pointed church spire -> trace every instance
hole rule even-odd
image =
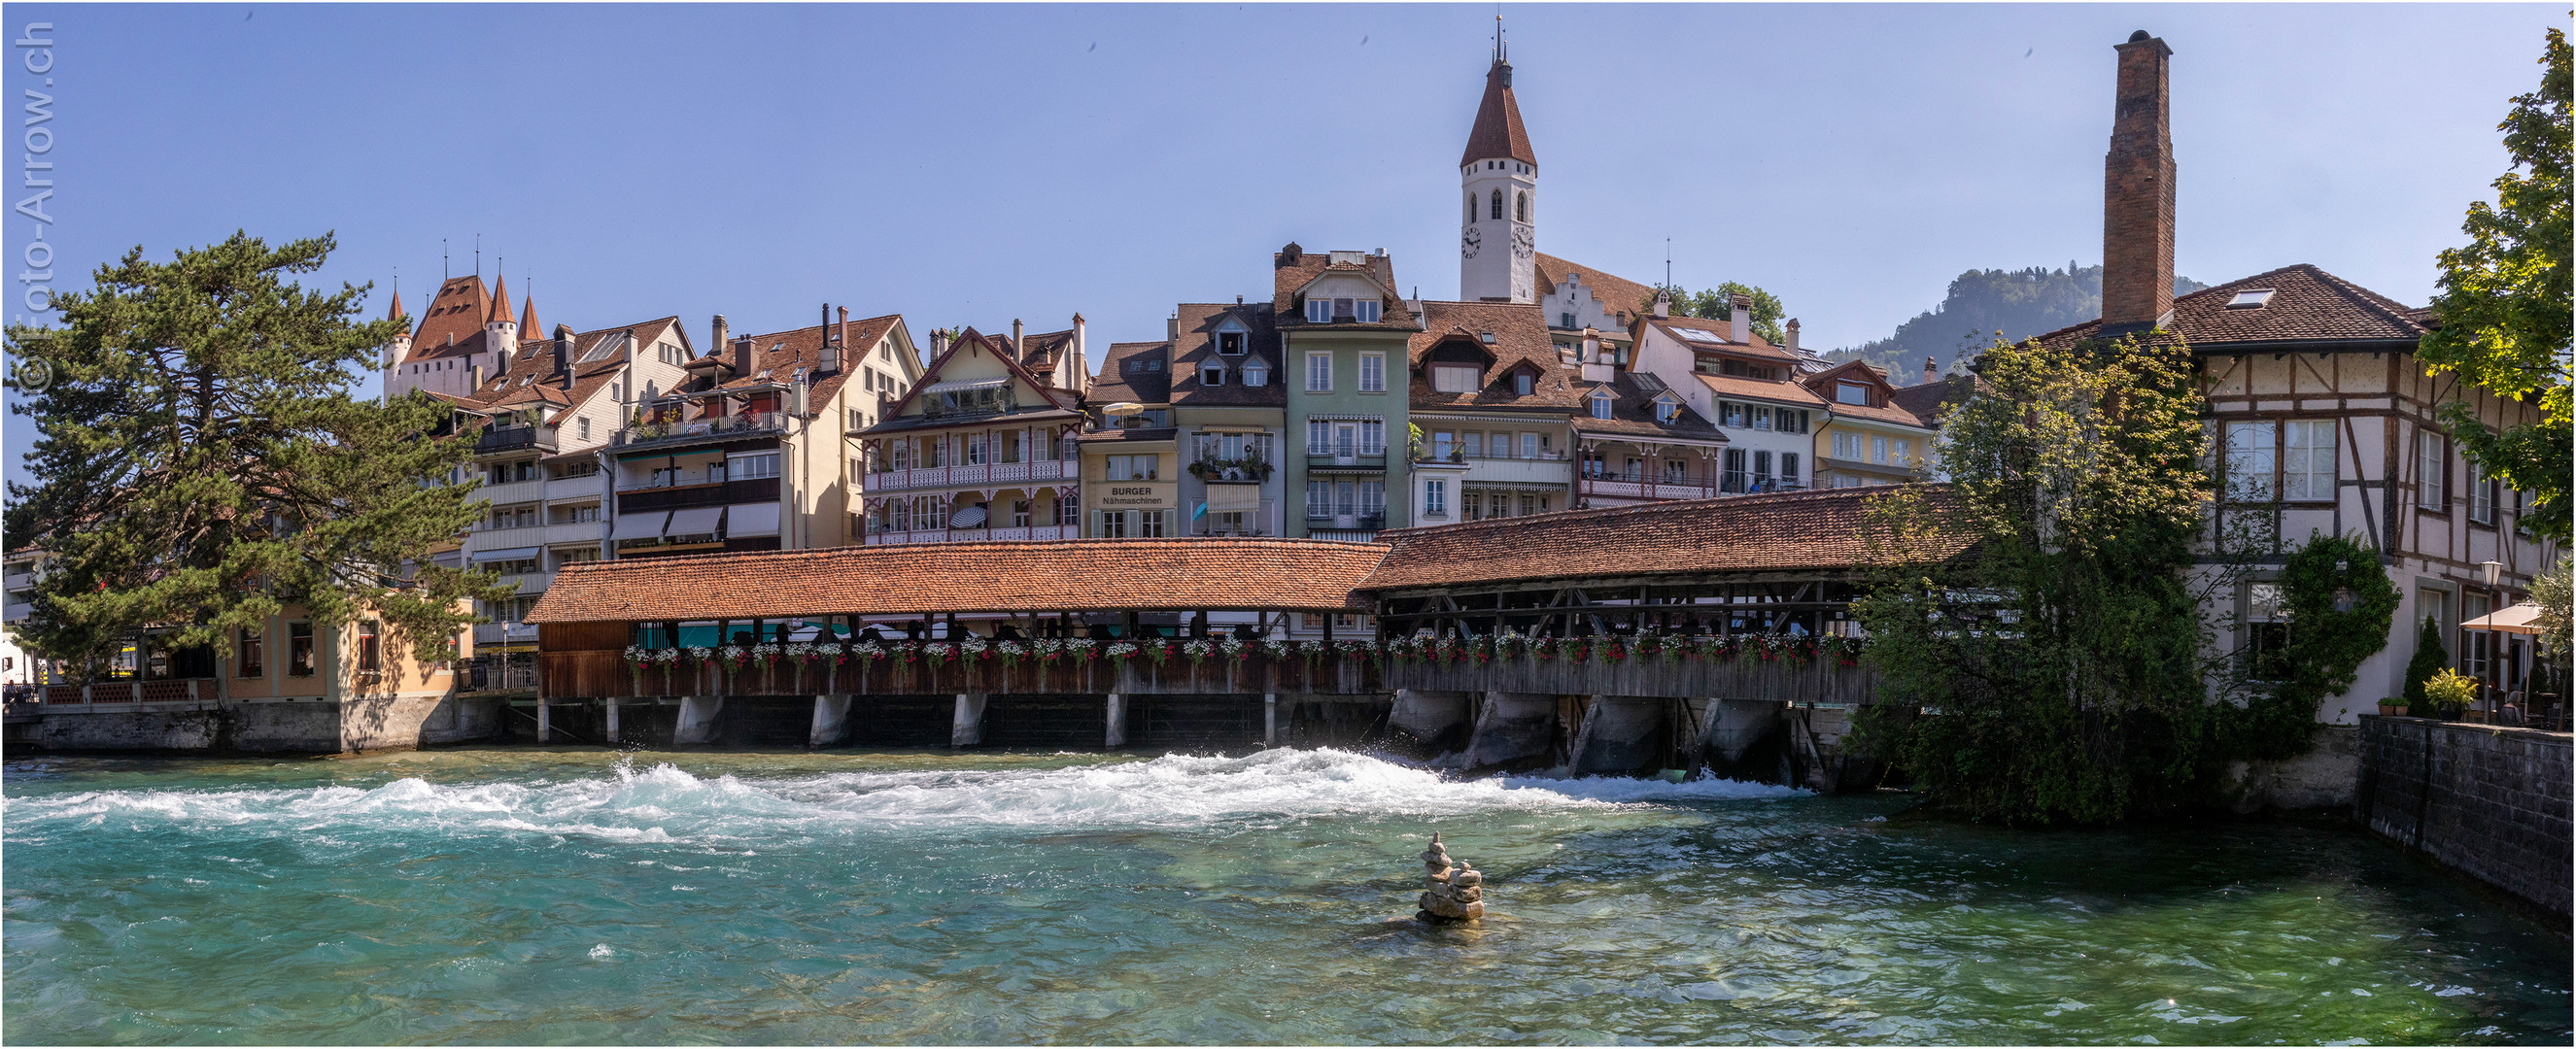
[[[1509,159],[1533,165],[1535,160],[1512,87],[1512,68],[1501,54],[1498,34],[1497,55],[1487,75],[1487,85],[1459,166],[1464,167],[1480,160]]]
[[[523,308],[518,330],[522,338],[537,338],[544,330],[539,323],[538,316],[534,309],[532,292],[523,302]]]
[[[508,323],[512,321],[512,310],[506,286],[506,277],[497,275],[486,323]]]
[[[402,305],[398,284],[393,291],[387,316],[387,320],[399,320],[405,316]]]

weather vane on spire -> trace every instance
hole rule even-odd
[[[1497,62],[1507,62],[1507,46],[1504,39],[1503,21],[1500,3],[1497,3],[1495,42],[1495,58]]]

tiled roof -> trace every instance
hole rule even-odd
[[[1461,168],[1480,159],[1508,158],[1534,164],[1534,155],[1518,109],[1511,84],[1512,68],[1498,57],[1487,74],[1487,83],[1460,164]]]
[[[1542,296],[1554,294],[1558,286],[1570,277],[1579,277],[1579,283],[1594,292],[1596,298],[1607,309],[1626,318],[1642,317],[1650,312],[1655,293],[1652,287],[1541,252],[1535,256],[1539,282],[1538,293]]]
[[[1033,375],[1051,385],[1068,388],[1072,385],[1062,381],[1053,373],[1068,349],[1073,345],[1076,333],[1072,328],[1057,332],[1024,334],[1017,344],[1008,336],[996,335],[988,337],[1000,347],[1009,352]]]
[[[1273,308],[1264,303],[1245,304],[1179,304],[1178,311],[1180,342],[1170,360],[1170,397],[1177,407],[1284,407],[1287,395]],[[1229,358],[1217,353],[1217,327],[1230,319],[1239,322],[1246,330],[1246,353]],[[1229,372],[1223,385],[1203,387],[1197,379],[1199,365],[1206,361],[1223,361]],[[1241,369],[1245,362],[1258,359],[1269,367],[1267,384],[1259,387],[1242,386]]]
[[[1578,371],[1563,367],[1540,309],[1536,304],[1424,301],[1424,330],[1409,339],[1410,404],[1416,409],[1469,408],[1572,411],[1579,405]],[[1433,391],[1427,357],[1441,342],[1461,339],[1476,343],[1495,358],[1484,371],[1485,385],[1471,394]],[[1538,370],[1532,396],[1517,396],[1511,376],[1523,362]],[[1485,344],[1480,336],[1493,333],[1493,341]]]
[[[522,315],[518,324],[519,335],[523,339],[531,338],[543,334],[544,330],[540,323],[533,304],[533,296],[523,299]]]
[[[412,337],[412,348],[405,361],[421,361],[484,352],[481,342],[485,320],[489,314],[489,296],[478,276],[446,279],[419,319]]]
[[[1127,342],[1112,344],[1085,398],[1090,405],[1131,402],[1149,406],[1169,404],[1171,379],[1168,342]]]
[[[1758,399],[1803,406],[1826,407],[1826,400],[1797,382],[1761,380],[1693,372],[1692,376],[1719,397]]]
[[[1914,415],[1926,427],[1938,427],[1940,414],[1949,407],[1966,400],[1977,388],[1977,379],[1971,375],[1953,375],[1928,383],[1899,388],[1891,397],[1892,404]]]
[[[950,612],[1040,613],[1124,610],[1358,609],[1352,592],[1388,553],[1385,545],[1296,539],[1193,539],[943,543],[718,554],[572,564],[559,573],[525,620],[536,623],[775,617],[840,614],[893,615]]]
[[[1727,439],[1722,431],[1682,404],[1670,422],[1657,422],[1654,413],[1655,396],[1664,388],[1653,376],[1641,376],[1619,368],[1608,385],[1614,394],[1613,417],[1607,420],[1594,418],[1589,411],[1589,398],[1596,383],[1577,383],[1577,390],[1586,405],[1571,417],[1571,427],[1580,434],[1631,438],[1685,440],[1725,443]]]
[[[506,276],[496,277],[496,279],[488,314],[485,319],[486,323],[504,322],[515,323],[506,283]]]
[[[1513,583],[1544,579],[1620,578],[1701,573],[1842,570],[1868,564],[1868,503],[1896,490],[1880,487],[1724,497],[1488,520],[1379,533],[1393,549],[1362,586],[1371,591]],[[1962,538],[1947,542],[1936,554],[1947,557],[1967,548]],[[1935,499],[1950,498],[1947,486],[1931,486]]]
[[[1731,320],[1725,320],[1679,316],[1655,317],[1649,315],[1641,318],[1641,323],[1661,328],[1675,339],[1694,349],[1754,358],[1795,363],[1801,361],[1801,357],[1771,343],[1757,333],[1748,332],[1748,342],[1731,341]],[[1715,339],[1682,334],[1686,331],[1705,333]]]
[[[1836,418],[1855,418],[1912,427],[1927,427],[1932,424],[1918,412],[1898,401],[1895,387],[1890,383],[1884,370],[1863,360],[1853,359],[1801,380],[1802,384],[1830,403],[1831,411]],[[1837,395],[1837,384],[1846,381],[1868,384],[1885,403],[1856,405],[1842,402]]]
[[[2421,310],[2406,307],[2308,264],[2297,264],[2191,293],[2174,299],[2174,321],[2169,329],[2195,347],[2310,341],[2416,341],[2430,330]],[[2101,325],[2097,319],[2036,337],[2044,343],[2089,339],[2098,335]],[[2242,291],[2269,288],[2274,294],[2259,308],[2231,309],[2226,305]]]
[[[572,380],[568,389],[556,380],[556,363],[551,337],[523,339],[508,368],[471,393],[469,402],[486,410],[536,406],[554,409],[579,407],[616,377],[624,365],[623,354],[584,363],[583,359],[604,341],[634,332],[640,345],[650,345],[667,331],[676,340],[682,339],[679,318],[673,316],[575,334],[573,347]],[[543,422],[551,424],[555,416],[549,415]]]
[[[1420,325],[1407,306],[1392,273],[1391,256],[1367,255],[1360,264],[1332,264],[1330,252],[1303,251],[1293,242],[1274,255],[1274,325],[1281,328],[1327,328],[1339,330],[1416,330]],[[1369,278],[1386,291],[1381,320],[1367,323],[1347,322],[1308,324],[1297,307],[1296,294],[1305,286],[1328,272],[1348,272]]]
[[[798,329],[750,336],[754,351],[752,366],[748,373],[735,375],[717,388],[749,387],[769,382],[790,383],[797,369],[806,369],[810,375],[819,368],[826,332],[839,325],[817,325]],[[808,411],[820,411],[829,405],[838,390],[856,370],[857,363],[901,321],[899,313],[850,321],[846,347],[842,347],[837,371],[813,378],[808,393]],[[716,347],[712,352],[729,364],[732,360],[730,347]]]

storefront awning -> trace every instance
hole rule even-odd
[[[1207,499],[1205,508],[1211,512],[1226,512],[1258,510],[1261,502],[1261,486],[1254,484],[1235,484],[1211,483],[1206,486]]]
[[[982,389],[1000,388],[1009,386],[1013,380],[1009,376],[989,377],[991,378],[951,380],[934,383],[921,388],[920,392],[930,394]]]
[[[527,547],[487,550],[474,552],[471,556],[472,563],[479,565],[487,563],[538,559],[542,550],[539,547]]]
[[[726,531],[728,538],[763,536],[774,536],[780,534],[781,511],[780,504],[773,502],[733,505],[728,509]]]
[[[669,523],[661,533],[666,536],[713,536],[718,530],[718,525],[725,508],[720,506],[686,508],[673,511]]]
[[[648,511],[620,515],[615,519],[612,531],[612,539],[620,540],[657,538],[664,533],[664,525],[670,516],[668,511]]]

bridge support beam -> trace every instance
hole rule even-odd
[[[620,728],[620,699],[612,696],[604,699],[604,719],[605,741],[607,745],[616,746],[621,743]]]
[[[1544,760],[1553,752],[1557,729],[1557,697],[1545,694],[1489,692],[1481,715],[1475,723],[1463,766],[1469,770]]]
[[[1110,693],[1106,695],[1104,746],[1108,748],[1119,748],[1127,745],[1125,696],[1117,693]]]
[[[1785,739],[1784,704],[1770,700],[1720,699],[1710,702],[1703,746],[1707,763],[1716,774],[1727,778],[1748,779],[1779,776],[1780,750]]]
[[[1671,701],[1658,697],[1612,696],[1594,696],[1588,707],[1571,752],[1569,766],[1571,774],[1627,773],[1651,767],[1661,768],[1662,744]]]
[[[536,702],[536,717],[537,721],[536,742],[541,744],[551,742],[551,703],[546,697],[540,696]]]
[[[1435,754],[1455,751],[1467,746],[1474,724],[1471,693],[1462,692],[1428,692],[1402,688],[1396,692],[1388,721],[1390,729],[1417,742]]]
[[[809,749],[817,749],[840,742],[848,728],[848,714],[853,700],[847,695],[816,695],[814,699],[814,706],[808,744]]]
[[[714,696],[690,696],[682,698],[673,740],[675,745],[700,745],[712,742],[716,735],[717,723],[723,704],[723,698]]]
[[[1279,703],[1277,693],[1264,693],[1264,746],[1277,747],[1280,743]]]
[[[955,695],[955,710],[952,722],[951,748],[962,748],[980,745],[982,731],[982,722],[987,704],[987,696],[979,694],[961,693]]]

